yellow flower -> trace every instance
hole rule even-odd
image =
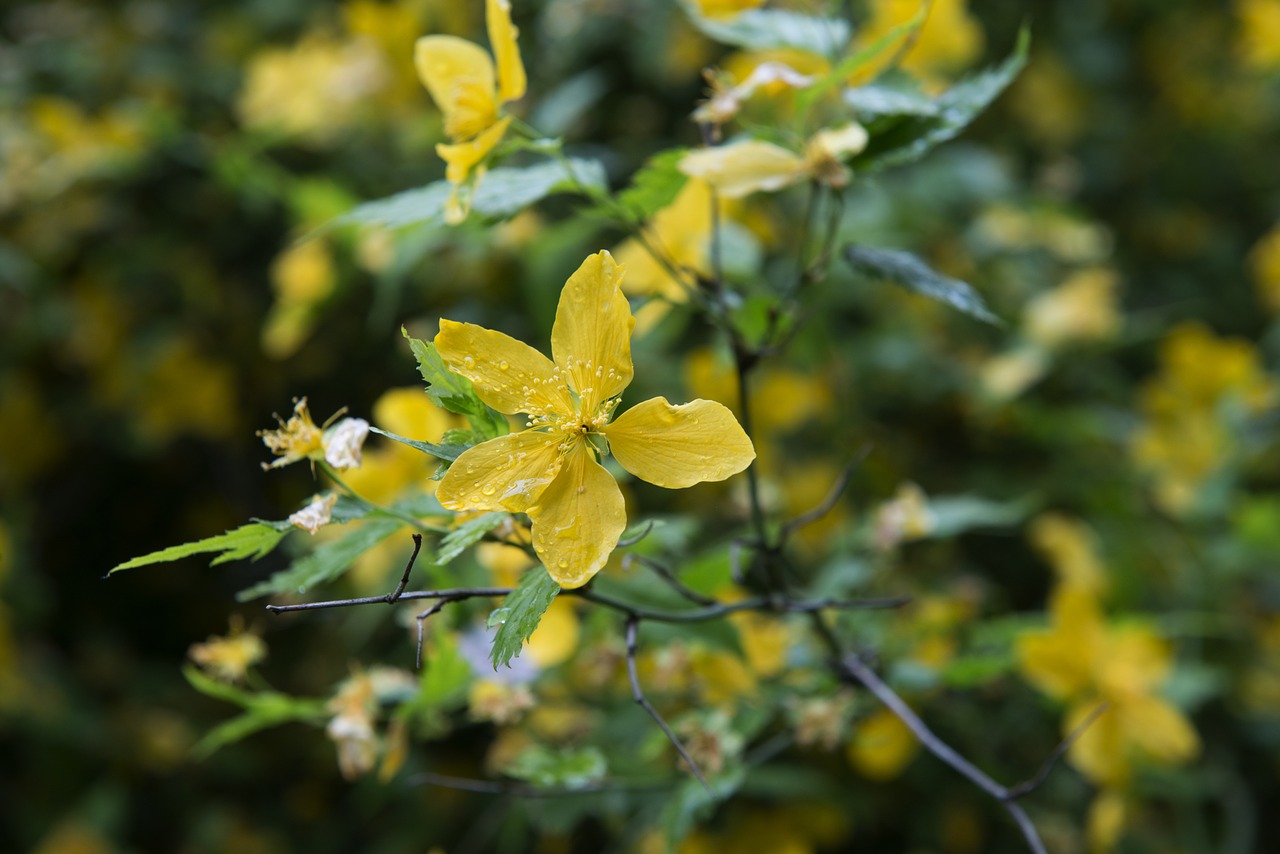
[[[1098,556],[1096,538],[1092,530],[1084,523],[1056,513],[1043,513],[1029,525],[1029,537],[1033,547],[1049,561],[1063,586],[1079,587],[1093,593],[1104,591],[1108,582],[1107,573]]]
[[[691,152],[681,160],[680,170],[691,177],[702,179],[726,198],[740,198],[759,191],[776,191],[806,179],[813,179],[837,188],[848,186],[850,175],[842,160],[865,149],[868,139],[867,131],[860,125],[853,123],[843,127],[821,131],[809,140],[802,155],[763,140],[748,139]]]
[[[1248,256],[1256,290],[1265,307],[1273,313],[1280,313],[1280,222],[1256,243]]]
[[[901,63],[902,68],[937,85],[939,76],[944,77],[967,66],[981,51],[984,41],[983,31],[979,23],[968,13],[967,0],[931,0],[925,21],[914,37],[914,42]],[[869,18],[858,32],[858,46],[870,45],[894,28],[912,19],[919,12],[920,0],[872,0]]]
[[[455,187],[446,212],[446,220],[454,224],[464,219],[469,208],[469,197],[459,197],[459,190],[474,173],[481,174],[480,165],[501,140],[511,120],[509,116],[499,116],[500,105],[520,99],[526,93],[526,76],[517,41],[518,31],[511,22],[509,0],[487,0],[486,15],[489,37],[494,53],[492,57],[476,44],[451,35],[433,35],[420,38],[415,46],[415,63],[419,77],[444,116],[445,131],[452,144],[438,144],[436,150],[446,164],[446,177]]]
[[[1113,337],[1123,320],[1117,309],[1115,293],[1118,285],[1118,278],[1114,271],[1104,267],[1089,267],[1073,274],[1061,285],[1038,296],[1028,304],[1024,312],[1024,323],[1027,335],[1040,346],[1051,348],[1079,340],[1101,340]]]
[[[1198,734],[1182,712],[1155,692],[1171,670],[1171,654],[1166,644],[1147,628],[1139,626],[1107,626],[1093,594],[1085,588],[1070,586],[1057,589],[1051,604],[1051,629],[1022,635],[1017,646],[1023,676],[1046,693],[1070,704],[1062,725],[1065,733],[1075,731],[1104,701],[1109,708],[1072,744],[1067,757],[1083,774],[1098,784],[1113,785],[1127,781],[1133,757],[1140,756],[1166,764],[1177,764],[1192,758],[1199,750]]]
[[[443,320],[434,344],[448,368],[471,381],[483,402],[505,414],[527,413],[527,430],[485,442],[461,454],[440,483],[436,495],[446,509],[524,512],[531,516],[533,548],[555,580],[564,588],[580,587],[603,567],[626,525],[625,507],[619,486],[596,458],[611,452],[623,468],[643,480],[667,488],[684,488],[700,482],[722,480],[745,469],[756,456],[751,442],[726,406],[702,399],[675,407],[664,398],[654,398],[633,407],[614,421],[612,415],[633,375],[629,336],[635,321],[619,286],[624,271],[607,252],[601,252],[587,258],[562,289],[552,333],[553,361],[531,347],[504,334],[474,325]]]
[[[1269,70],[1280,68],[1280,2],[1276,0],[1237,0],[1235,5],[1239,26],[1236,49],[1237,55],[1243,63],[1259,70]]]
[[[855,736],[847,745],[846,756],[855,769],[866,778],[875,781],[886,781],[896,778],[903,772],[919,750],[919,743],[906,725],[896,716],[887,710],[881,709],[872,713],[857,724]]]
[[[266,657],[267,647],[258,633],[245,629],[243,621],[233,617],[228,635],[224,637],[210,636],[206,642],[193,645],[188,652],[191,660],[216,679],[226,682],[239,682],[244,680],[249,669]]]

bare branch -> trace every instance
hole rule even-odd
[[[518,797],[543,798],[614,792],[668,791],[673,784],[669,780],[646,782],[626,783],[601,781],[580,786],[540,787],[512,781],[495,781],[458,777],[430,772],[419,772],[406,780],[406,785],[414,786],[425,785],[484,794],[509,795]]]
[[[630,559],[647,567],[669,584],[678,594],[696,604],[703,606],[714,606],[718,604],[717,600],[698,593],[689,588],[680,581],[668,567],[658,561],[639,555],[632,555]]]
[[[814,508],[799,515],[782,526],[779,536],[779,543],[784,542],[796,531],[823,518],[833,509],[846,488],[853,473],[861,464],[870,452],[870,445],[865,445],[845,467],[822,502]]]
[[[412,569],[420,550],[422,543],[422,536],[419,532],[411,535],[414,542],[414,548],[405,568],[401,579],[396,589],[385,597],[386,603],[393,603],[397,601],[403,593],[408,583]]]
[[[1058,761],[1097,719],[1110,708],[1109,702],[1102,702],[1061,742],[1033,777],[1028,780],[1008,788],[1006,798],[1012,800],[1023,797],[1033,792],[1042,785]]]
[[[458,600],[479,597],[498,597],[509,595],[515,588],[505,587],[503,588],[458,588],[450,589],[402,592],[395,601],[402,601],[422,599],[449,599]],[[381,603],[385,604],[389,601],[386,595],[283,605],[267,605],[266,609],[274,613],[279,613],[308,610],[319,610]]]
[[[435,603],[427,610],[417,615],[417,639],[415,665],[415,669],[421,670],[423,643],[424,645],[424,627],[425,621],[435,614],[440,612],[448,604],[457,600],[450,598],[444,598]]]
[[[628,675],[631,684],[633,700],[642,707],[657,724],[671,742],[709,796],[714,797],[714,793],[702,773],[677,736],[645,696],[639,682],[636,659],[639,619],[633,615],[628,620],[626,626],[626,655]]]
[[[653,530],[655,524],[653,520],[649,520],[643,530],[629,538],[621,540],[617,543],[617,548],[623,548],[632,546],[639,543]]]

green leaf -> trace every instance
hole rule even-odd
[[[495,671],[500,666],[509,666],[510,661],[519,655],[524,643],[537,627],[544,613],[560,590],[559,585],[550,577],[545,568],[540,565],[527,571],[516,589],[505,598],[501,607],[491,615],[490,620],[500,622],[494,637],[491,658]]]
[[[980,295],[968,283],[939,274],[914,254],[897,250],[855,246],[845,248],[845,257],[856,270],[872,278],[897,284],[913,292],[948,305],[964,313],[989,323],[1000,325],[1000,320],[988,310]]]
[[[542,744],[535,744],[516,756],[503,770],[507,775],[544,787],[585,788],[604,779],[607,772],[607,762],[602,752],[594,746],[587,746],[575,749],[570,748],[554,749]]]
[[[274,523],[254,522],[219,535],[189,543],[171,547],[129,560],[114,567],[108,572],[108,576],[118,571],[151,564],[174,561],[191,555],[207,553],[221,553],[209,563],[213,566],[226,562],[248,558],[256,560],[271,552],[284,536],[289,528],[281,529]]]
[[[687,0],[682,0],[682,4],[696,27],[707,36],[719,42],[753,50],[792,48],[828,57],[840,55],[852,36],[848,22],[835,18],[814,17],[777,9],[750,9],[730,18],[706,18]]]
[[[360,555],[404,527],[404,521],[381,519],[366,523],[340,540],[327,542],[317,547],[313,552],[294,561],[289,568],[273,575],[267,580],[242,591],[237,596],[238,601],[246,601],[264,596],[288,593],[303,593],[315,586],[331,580],[343,574]]]
[[[466,416],[473,429],[485,439],[507,434],[510,430],[506,418],[486,405],[477,395],[472,382],[450,370],[432,343],[413,338],[402,327],[402,334],[409,343],[421,376],[427,384],[426,393],[436,404],[445,410]],[[443,459],[447,458],[423,447],[426,452]],[[393,437],[407,444],[412,441]],[[422,443],[429,447],[440,447]]]
[[[672,203],[689,178],[679,168],[679,163],[688,151],[683,148],[673,148],[654,155],[633,176],[631,186],[620,192],[617,197],[619,204],[636,220],[645,220]]]
[[[995,528],[1015,526],[1022,522],[1033,509],[1032,502],[1021,500],[1002,502],[971,495],[929,497],[928,506],[934,521],[933,529],[929,532],[929,538],[939,538],[951,536],[978,528]]]
[[[871,63],[876,61],[891,48],[896,46],[902,38],[909,38],[924,22],[928,7],[923,4],[912,19],[892,28],[870,44],[846,56],[818,81],[797,93],[797,103],[803,113],[820,97],[831,88],[840,84]]]
[[[212,679],[194,667],[183,667],[183,675],[194,689],[207,696],[235,704],[245,709],[245,713],[222,723],[207,733],[193,748],[194,755],[202,760],[220,748],[266,728],[294,721],[318,723],[329,715],[324,701],[291,697],[275,691],[252,692]]]
[[[575,158],[547,160],[525,167],[491,169],[487,172],[475,187],[472,203],[472,212],[488,219],[506,219],[548,196],[559,193],[600,191],[607,188],[607,178],[603,167],[598,161]],[[394,229],[415,225],[444,226],[444,210],[454,188],[448,181],[438,181],[423,187],[405,191],[386,198],[364,203],[328,223],[326,227],[352,225],[377,226]]]
[[[855,171],[871,172],[917,160],[931,149],[957,136],[1007,88],[1025,65],[1029,43],[1029,31],[1023,28],[1014,51],[1003,63],[965,79],[933,100],[933,110],[926,112],[920,106],[917,99],[902,102],[903,112],[890,127],[874,128],[867,148],[850,162]],[[845,98],[855,110],[868,100],[867,91],[855,89]],[[886,107],[885,99],[881,96],[879,106]]]
[[[463,446],[448,444],[438,445],[431,443],[407,438],[370,426],[370,431],[386,437],[395,441],[416,449],[438,459],[451,462],[457,459],[467,448]]]
[[[707,782],[711,789],[710,795],[696,779],[690,778],[682,783],[662,811],[661,820],[669,847],[677,845],[690,833],[697,821],[708,816],[716,804],[731,797],[742,784],[745,778],[745,770],[740,766],[734,766],[717,775],[708,778]]]
[[[443,565],[453,560],[470,546],[480,541],[487,534],[508,518],[509,514],[502,512],[490,512],[466,521],[443,537],[439,544],[436,559],[437,565]]]
[[[425,661],[417,695],[412,702],[413,710],[419,713],[429,713],[449,710],[463,702],[470,684],[472,673],[471,666],[459,651],[455,634],[437,624],[431,654]]]
[[[966,655],[956,659],[944,666],[940,675],[943,682],[951,687],[968,689],[986,684],[1015,669],[1017,662],[1012,654],[988,654],[986,655]]]

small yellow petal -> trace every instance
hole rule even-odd
[[[524,343],[502,333],[472,324],[441,320],[441,329],[434,340],[437,350],[449,369],[471,381],[480,399],[498,411],[510,414],[522,413],[537,414],[571,412],[571,406],[564,377],[546,356]]]
[[[1068,760],[1088,779],[1098,785],[1114,785],[1127,781],[1131,772],[1129,756],[1126,746],[1119,710],[1113,707],[1105,711],[1072,743],[1067,753]],[[1074,732],[1097,707],[1097,699],[1083,702],[1071,708],[1063,719],[1062,730],[1065,735]]]
[[[535,550],[552,577],[562,588],[576,588],[586,584],[606,563],[625,527],[626,521],[624,501],[616,481],[593,457],[585,442],[580,441],[567,456],[559,475],[542,493],[537,505],[527,510],[532,522],[532,538]]]
[[[748,140],[721,146],[692,151],[681,160],[680,170],[691,177],[703,179],[726,198],[740,198],[755,192],[779,190],[801,179],[805,173],[805,160],[801,156],[773,144],[757,140]]]
[[[502,139],[510,122],[510,117],[504,117],[467,142],[452,144],[437,144],[436,152],[446,164],[446,178],[455,185],[464,183]]]
[[[1180,710],[1161,698],[1154,696],[1143,696],[1124,704],[1121,717],[1129,740],[1155,761],[1168,765],[1180,764],[1196,756],[1200,749],[1200,741],[1196,730]]]
[[[730,410],[715,401],[697,400],[678,406],[670,404],[665,398],[657,397],[636,405],[601,430],[609,440],[611,451],[623,468],[646,481],[665,488],[683,488],[702,482],[723,480],[745,469],[755,458],[754,447]]]
[[[590,417],[600,404],[620,394],[631,381],[633,374],[630,346],[630,337],[634,322],[628,302],[619,287],[624,271],[607,251],[601,251],[587,258],[566,283],[561,293],[552,332],[552,352],[556,363],[568,376],[570,385],[580,398],[582,412]]]
[[[443,114],[448,135],[456,139],[474,136],[497,119],[497,100],[494,65],[488,53],[474,43],[450,35],[433,35],[419,38],[415,46],[415,64],[420,79]]]
[[[517,41],[518,29],[512,25],[509,0],[488,0],[486,11],[488,33],[497,64],[498,97],[501,102],[515,101],[524,96],[526,88],[526,76]]]
[[[531,431],[526,431],[490,440],[467,450],[453,463],[438,486],[436,496],[446,509],[459,510],[524,512],[542,496],[543,492],[560,471],[562,460],[558,447],[560,438],[550,434]]]

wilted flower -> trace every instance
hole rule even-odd
[[[851,174],[842,161],[863,150],[868,142],[867,131],[856,122],[842,127],[820,131],[809,140],[802,155],[763,140],[748,139],[689,152],[681,161],[680,170],[691,177],[702,179],[726,198],[740,198],[755,192],[779,190],[808,178],[840,189],[850,184]]]
[[[233,616],[227,636],[211,636],[204,643],[194,644],[189,651],[190,659],[213,677],[226,682],[238,682],[244,679],[248,669],[265,658],[267,650],[262,638],[255,632],[245,630],[242,620]]]
[[[303,459],[322,460],[337,469],[354,468],[360,466],[362,445],[368,434],[369,424],[362,419],[345,418],[331,427],[317,427],[311,417],[305,397],[295,400],[293,415],[286,421],[276,416],[280,429],[257,432],[267,447],[281,458],[269,464],[262,463],[264,469],[280,468]]]
[[[288,521],[294,525],[313,534],[330,522],[332,510],[339,496],[332,492],[322,496],[317,496],[305,507],[289,516]]]

